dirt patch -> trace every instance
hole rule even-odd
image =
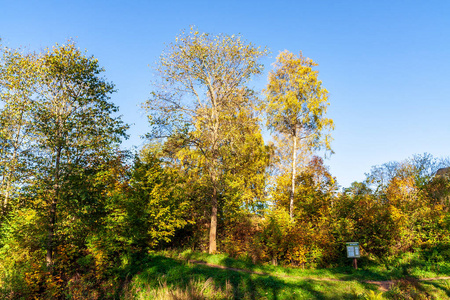
[[[378,290],[384,292],[389,291],[392,285],[393,285],[394,281],[391,280],[387,281],[373,281],[367,280],[369,281],[362,281],[366,283],[378,285]]]

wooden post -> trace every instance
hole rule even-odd
[[[357,258],[353,258],[353,265],[356,270],[357,268]]]

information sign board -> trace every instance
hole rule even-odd
[[[347,257],[350,258],[358,258],[360,257],[360,253],[359,244],[358,242],[348,242],[346,243],[347,253]]]

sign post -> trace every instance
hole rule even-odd
[[[347,257],[349,258],[353,258],[353,265],[356,270],[357,268],[357,258],[361,257],[360,256],[359,242],[347,242],[346,245],[347,253]]]

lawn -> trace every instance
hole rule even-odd
[[[245,260],[233,259],[223,254],[210,255],[202,253],[188,251],[180,252],[166,252],[152,253],[141,261],[138,272],[128,280],[123,290],[122,299],[257,299],[271,299],[275,300],[290,299],[450,299],[450,280],[421,281],[421,276],[401,275],[405,272],[430,275],[434,277],[448,275],[439,268],[441,273],[431,271],[425,272],[419,267],[406,268],[400,264],[398,268],[372,267],[362,268],[355,270],[350,267],[345,268],[305,270],[298,268],[287,268],[278,266],[253,264]],[[389,290],[380,290],[380,286],[373,282],[389,281]]]

